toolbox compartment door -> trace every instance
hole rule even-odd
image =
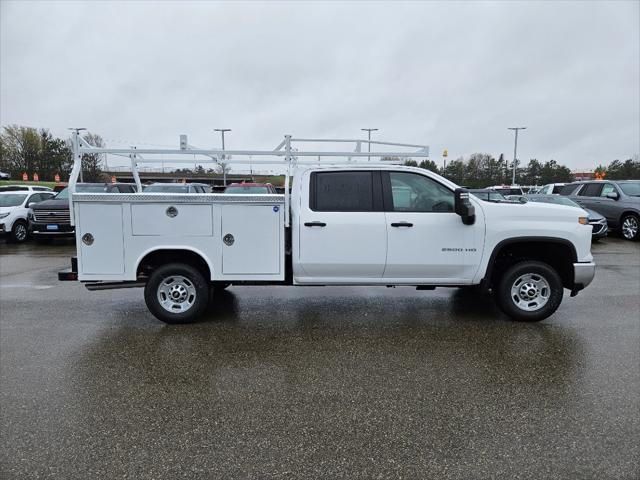
[[[283,210],[282,206],[266,205],[239,205],[227,204],[222,206],[221,225],[222,271],[223,275],[283,275],[283,244],[282,240],[283,232]]]
[[[80,256],[79,269],[81,274],[120,274],[124,273],[123,213],[122,204],[115,203],[78,202],[76,208],[77,215],[76,226],[78,233],[76,239]]]

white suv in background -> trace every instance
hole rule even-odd
[[[545,185],[535,193],[538,195],[544,195],[559,194],[562,189],[565,185],[568,185],[565,183],[553,183]]]
[[[56,194],[49,190],[35,190],[32,186],[31,188],[19,189],[4,191],[0,191],[0,234],[9,236],[10,240],[20,243],[26,241],[29,235],[28,228],[28,214],[30,205],[53,198]]]

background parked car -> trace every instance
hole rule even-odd
[[[568,184],[561,190],[560,194],[568,197],[583,207],[596,211],[605,217],[611,229],[616,229],[627,240],[638,240],[640,229],[640,180],[628,180],[614,181],[600,180],[598,181],[585,181]]]
[[[4,235],[8,235],[11,240],[15,242],[24,242],[29,238],[28,219],[29,207],[46,200],[53,198],[54,192],[46,192],[23,190],[25,191],[18,191],[0,192],[0,234]]]
[[[53,198],[38,204],[34,205],[29,214],[29,228],[35,240],[40,241],[56,237],[70,237],[75,235],[74,227],[70,223],[69,201],[68,188],[65,188]],[[135,184],[120,183],[80,183],[76,185],[76,191],[85,193],[89,192],[102,193],[132,193],[136,192],[136,188]]]
[[[583,207],[567,197],[554,194],[542,195],[536,194],[526,196],[528,201],[571,206],[582,208],[588,215],[588,221],[592,226],[592,239],[596,241],[606,236],[608,231],[608,224],[606,218],[596,211]]]
[[[27,192],[52,192],[52,189],[48,187],[28,185],[5,185],[0,187],[0,192],[20,192],[18,191]]]
[[[239,194],[277,194],[275,187],[269,183],[232,183],[225,188],[224,193]]]
[[[0,180],[9,180],[10,178],[10,174],[5,172],[0,171]]]
[[[567,183],[552,183],[543,186],[535,192],[531,191],[528,193],[531,194],[547,195],[554,194],[559,194],[560,192]]]
[[[485,201],[494,202],[504,202],[508,200],[499,192],[495,190],[489,189],[469,189],[468,192],[472,194],[478,198]]]
[[[515,185],[511,186],[507,185],[500,186],[494,186],[488,187],[488,189],[496,191],[500,193],[505,196],[510,195],[524,195],[524,190],[520,187]]]
[[[211,193],[212,189],[210,185],[198,183],[155,183],[144,187],[144,193]]]

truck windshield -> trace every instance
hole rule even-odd
[[[188,193],[189,187],[184,185],[151,185],[146,187],[144,191],[147,192],[152,192],[173,193]]]
[[[618,184],[622,190],[626,195],[637,197],[640,196],[640,182],[623,182],[625,183],[620,183]]]
[[[263,186],[231,186],[226,188],[224,193],[239,194],[264,194],[269,193],[268,188]]]
[[[0,197],[0,207],[12,207],[21,205],[27,197],[27,194],[2,194]]]

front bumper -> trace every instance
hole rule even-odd
[[[75,235],[75,231],[74,227],[69,224],[58,224],[36,223],[31,220],[30,225],[31,232],[34,236],[38,236],[65,237],[71,237]],[[47,227],[51,225],[56,225],[58,229],[52,230]]]
[[[586,263],[573,263],[574,271],[574,285],[570,296],[575,296],[579,291],[587,287],[592,281],[595,275],[596,264],[592,262]]]

